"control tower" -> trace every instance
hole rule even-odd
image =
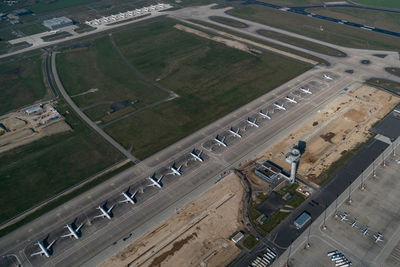
[[[300,151],[297,146],[294,146],[289,153],[286,154],[286,161],[289,163],[291,163],[291,170],[290,177],[287,177],[290,183],[293,184],[295,181],[297,168],[301,155]]]

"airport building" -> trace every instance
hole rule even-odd
[[[301,229],[307,222],[311,220],[311,217],[309,213],[305,211],[301,214],[301,215],[297,217],[294,223],[294,225],[295,225],[297,229]]]
[[[284,173],[281,167],[268,160],[261,165],[257,164],[256,165],[255,174],[262,179],[266,181],[271,184],[275,182],[279,179],[281,174],[287,174],[285,173]]]
[[[43,21],[43,25],[51,30],[55,30],[72,25],[73,25],[73,21],[70,19],[64,16],[62,17],[60,17],[47,20]]]

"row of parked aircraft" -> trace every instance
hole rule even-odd
[[[370,236],[369,227],[367,224],[364,228],[360,228],[357,226],[358,220],[357,218],[353,218],[355,219],[351,222],[349,222],[350,226],[353,228],[359,228],[363,236]],[[371,236],[375,239],[375,243],[382,242],[384,241],[383,236],[383,234],[379,232],[377,232],[377,234]],[[349,221],[348,216],[350,215],[346,212],[342,213],[344,214],[339,214],[340,221],[342,222]]]
[[[39,245],[40,251],[32,254],[30,256],[39,255],[43,255],[50,258],[50,251],[56,240],[55,240],[46,246],[43,239],[35,244]],[[67,237],[79,239],[80,231],[84,224],[82,223],[81,225],[75,228],[73,224],[69,224],[64,227],[68,229],[69,233],[61,236],[62,237]],[[130,191],[130,187],[128,189],[120,194],[125,198],[118,203],[125,203],[136,204],[137,202],[136,197],[138,190],[131,194]],[[105,208],[105,205],[101,205],[96,208],[100,211],[100,214],[93,217],[93,219],[98,218],[106,218],[110,220],[112,219],[111,212],[115,205],[112,205],[109,209]],[[148,179],[151,183],[146,186],[151,186],[162,189],[163,185],[162,180],[165,176],[164,174],[159,177],[158,178],[154,172]],[[165,175],[173,175],[182,176],[183,174],[182,169],[183,165],[176,167],[174,162],[169,168],[171,172]],[[189,154],[194,161],[205,162],[202,157],[203,151],[196,152],[194,148]],[[226,137],[220,138],[218,134],[214,139],[217,144],[226,147],[228,146],[225,141]],[[236,131],[231,127],[228,131],[231,135],[238,138],[242,138],[239,127]],[[259,126],[256,117],[253,121],[249,116],[246,121],[250,126],[258,128]],[[261,109],[258,113],[262,118],[271,120],[271,117],[268,112],[265,112]],[[285,106],[276,102],[273,104],[276,109],[287,111]],[[285,98],[288,102],[296,104],[298,103],[294,97],[285,96]],[[300,91],[307,94],[313,94],[308,88],[299,87]],[[324,78],[332,80],[333,79],[324,74]]]
[[[39,247],[40,251],[34,253],[30,256],[42,255],[50,258],[51,252],[51,247],[55,244],[56,240],[45,246],[44,239],[36,243]],[[85,223],[83,223],[76,227],[72,224],[68,224],[64,227],[70,232],[60,237],[68,237],[72,238],[79,239],[81,234],[81,229]],[[120,194],[125,198],[117,203],[125,203],[136,204],[137,202],[136,196],[138,192],[137,189],[134,193],[130,193],[130,188]],[[110,221],[112,219],[111,212],[115,205],[113,205],[109,208],[105,208],[105,205],[99,205],[96,209],[100,210],[100,214],[93,217],[93,219],[98,218],[106,218]],[[146,187],[154,186],[152,187],[163,188],[162,180],[165,175],[162,175],[157,178],[155,172],[147,178],[150,182]],[[174,162],[169,168],[171,172],[167,173],[166,175],[175,175],[179,176],[183,175],[182,169],[183,165],[178,166],[177,168]],[[193,149],[189,154],[192,160],[203,162],[205,161],[202,157],[203,151],[196,152],[196,149]]]

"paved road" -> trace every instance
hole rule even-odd
[[[316,14],[306,11],[306,9],[313,8],[325,8],[322,6],[312,6],[290,7],[286,7],[259,1],[255,0],[244,0],[245,3],[241,5],[260,5],[276,9],[284,10],[284,11],[298,14],[302,15],[332,22],[349,26],[361,29],[366,30],[372,31],[380,33],[397,37],[400,37],[400,33],[388,30],[382,28],[378,28],[353,22],[348,21],[322,15]],[[394,13],[400,13],[399,11],[370,8],[360,6],[350,5],[329,5],[329,7],[346,7],[362,9],[371,10],[375,10]]]
[[[117,142],[107,134],[83,113],[66,92],[60,80],[57,72],[56,63],[56,51],[51,56],[51,67],[54,79],[55,82],[60,92],[63,97],[72,108],[78,115],[83,120],[94,130],[119,151],[134,163],[138,163],[140,161],[134,157],[131,153],[124,148]]]
[[[345,49],[349,57],[340,59],[323,56],[333,63],[330,68],[317,67],[301,75],[211,124],[195,133],[168,147],[131,168],[117,175],[106,182],[90,190],[10,234],[0,239],[0,255],[17,254],[24,265],[43,266],[59,265],[64,266],[82,265],[85,261],[87,266],[92,266],[100,262],[127,243],[121,240],[132,232],[131,241],[175,212],[176,208],[181,207],[209,188],[220,178],[220,174],[264,150],[307,119],[343,91],[344,86],[350,88],[366,77],[379,73],[382,67],[390,66],[390,62],[378,58],[369,66],[358,66],[360,59],[367,57],[376,58],[371,54],[377,51],[352,50]],[[103,219],[90,220],[99,213],[93,208],[107,200],[108,207],[121,199],[119,193],[129,188],[143,188],[147,182],[143,180],[155,170],[158,174],[167,172],[166,167],[175,161],[179,164],[187,162],[183,169],[185,175],[179,179],[168,175],[163,180],[165,187],[161,190],[147,188],[138,197],[138,203],[133,207],[126,205],[118,205],[113,211],[115,217],[111,222]],[[61,227],[75,219],[79,222],[86,222],[80,241],[59,239],[54,246],[54,255],[49,259],[38,257],[29,257],[30,253],[38,249],[32,243],[49,235],[49,241],[56,239],[66,231]],[[295,94],[296,88],[315,84],[313,96],[299,96],[300,105],[288,105],[288,112],[279,112],[271,109],[273,101],[281,101],[288,94]],[[243,138],[239,140],[227,136],[228,148],[224,149],[212,145],[211,138],[218,134],[227,135],[225,130],[231,126],[240,127],[243,131]],[[201,7],[172,12],[176,16],[198,18],[208,20],[208,16],[217,11]],[[260,128],[249,128],[244,121],[247,117],[255,117],[260,108],[272,110],[273,120],[259,120]],[[189,161],[186,153],[194,147],[204,150],[205,163],[201,164]],[[265,26],[252,24],[248,34],[260,37],[256,32],[258,28]],[[324,72],[335,78],[330,82],[321,78]],[[350,67],[356,70],[352,76],[343,72]],[[389,61],[394,58],[393,53],[387,52]],[[209,15],[203,13],[209,11]]]

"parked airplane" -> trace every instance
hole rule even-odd
[[[374,235],[375,241],[375,243],[382,242],[384,241],[383,236],[379,231],[377,234],[378,235]]]
[[[341,217],[340,221],[347,221],[348,220],[347,216],[348,218],[348,213],[346,212],[345,211],[343,215],[339,215],[340,219]]]
[[[106,218],[110,220],[111,220],[111,218],[110,213],[112,209],[113,209],[115,205],[111,206],[108,210],[105,210],[103,206],[98,206],[97,209],[100,210],[102,214],[95,216],[93,219],[101,217]]]
[[[75,239],[79,239],[78,233],[84,224],[82,223],[80,226],[75,229],[73,228],[72,224],[68,224],[63,228],[67,228],[68,229],[70,233],[65,235],[60,236],[63,237],[70,237],[70,238],[74,237]]]
[[[190,153],[190,154],[193,158],[193,159],[197,161],[197,160],[201,162],[203,162],[204,161],[201,156],[202,155],[202,151],[201,151],[197,154],[194,148]]]
[[[367,235],[369,235],[368,229],[368,225],[365,225],[367,226],[363,229],[361,229],[362,234],[366,236]]]
[[[353,228],[358,226],[356,225],[358,220],[356,219],[358,218],[354,218],[354,220],[351,224],[350,222],[351,227],[353,227]]]
[[[302,87],[300,87],[300,90],[304,93],[308,94],[312,94],[312,93],[309,88],[306,89]]]
[[[252,120],[249,118],[247,120],[248,125],[249,124],[251,125],[249,126],[254,126],[258,128],[260,126],[256,123],[256,119],[255,117],[254,121],[250,121]]]
[[[323,74],[323,77],[328,80],[333,80],[333,78],[332,78],[326,74]]]
[[[291,98],[288,96],[286,96],[285,99],[291,103],[293,103],[297,104],[298,103],[293,96],[293,98]]]
[[[167,174],[169,174],[181,176],[182,175],[182,171],[181,170],[183,165],[182,165],[177,168],[176,167],[174,162],[170,167],[170,170],[173,172],[169,173]]]
[[[277,109],[286,111],[286,108],[282,105],[284,104],[280,105],[279,103],[275,102],[274,105]]]
[[[232,136],[240,138],[243,136],[239,133],[240,129],[239,127],[237,130],[238,131],[234,131],[232,127],[228,130],[230,132]]]
[[[395,109],[393,110],[395,113],[399,113],[400,115],[400,110]]]
[[[52,30],[48,32],[51,34],[55,34],[59,32],[61,30]]]
[[[148,177],[148,178],[151,182],[152,183],[147,186],[152,186],[160,188],[164,187],[163,186],[163,184],[161,182],[162,178],[163,180],[164,175],[163,175],[159,178],[157,179],[155,175],[155,172],[153,175]]]
[[[39,246],[40,250],[41,251],[31,254],[31,256],[39,255],[46,256],[48,259],[50,256],[50,250],[53,245],[56,241],[55,239],[54,241],[50,243],[47,247],[44,246],[43,241],[40,241],[36,243]]]
[[[137,190],[132,194],[129,193],[129,187],[128,190],[124,192],[121,193],[122,197],[123,195],[125,199],[121,201],[118,202],[121,203],[128,203],[128,202],[132,204],[135,204],[137,202],[135,197],[138,192],[138,190]]]
[[[214,139],[217,143],[219,145],[223,145],[221,146],[227,147],[227,144],[225,142],[226,137],[224,137],[221,139],[219,139],[218,134]]]
[[[261,110],[257,113],[259,114],[264,118],[271,119],[270,115],[269,117],[269,112],[268,111],[265,113],[261,112],[263,111]]]

